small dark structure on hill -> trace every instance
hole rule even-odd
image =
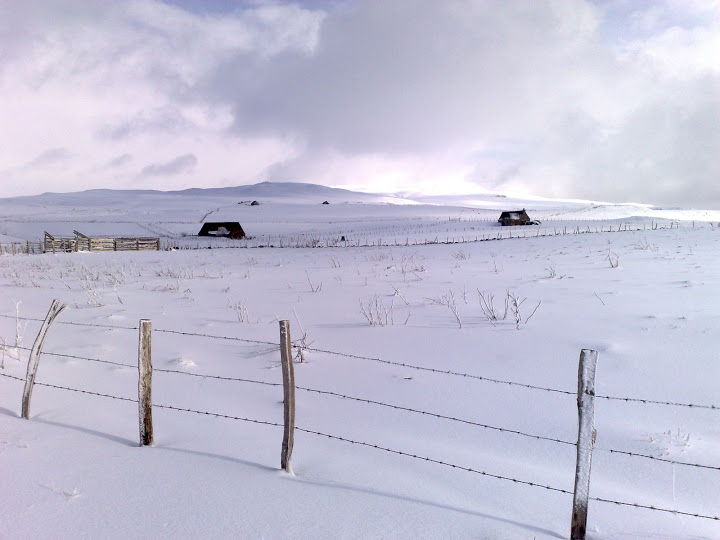
[[[258,206],[260,204],[257,200],[253,200],[250,205],[253,206]]]
[[[327,201],[325,201],[321,204],[325,205],[329,205],[330,203]]]
[[[533,223],[524,208],[523,210],[507,211],[503,211],[498,221],[502,226],[525,225],[529,225]]]
[[[235,239],[241,239],[247,237],[239,222],[205,222],[197,236],[204,236],[225,237]]]

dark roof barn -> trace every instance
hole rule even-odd
[[[245,238],[246,235],[239,222],[205,222],[197,236],[206,236],[225,237],[235,239],[240,239]]]
[[[498,221],[502,226],[519,225],[530,223],[530,218],[524,208],[523,210],[507,211],[503,211]]]

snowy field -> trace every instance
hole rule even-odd
[[[38,241],[44,230],[58,234],[152,234],[191,248],[202,220],[238,220],[253,239],[236,244],[248,249],[193,249],[132,253],[70,253],[0,257],[0,338],[5,342],[0,376],[0,538],[569,538],[575,464],[578,356],[584,347],[599,351],[591,498],[623,502],[590,501],[587,537],[597,539],[720,538],[720,411],[720,337],[720,213],[571,201],[520,201],[489,197],[449,201],[400,199],[305,187],[261,186],[179,194],[96,192],[0,200],[0,242]],[[289,319],[293,338],[304,354],[295,365],[297,408],[293,476],[279,470],[282,427],[283,416],[278,323]],[[137,394],[137,321],[147,318],[153,325],[155,447],[138,448]],[[43,319],[53,297],[68,305],[48,333],[37,378],[34,390],[30,422],[18,417],[29,350]],[[513,240],[473,241],[511,232],[495,224],[499,210],[524,207],[541,226],[512,228]],[[254,248],[263,244],[297,246],[301,237],[324,242],[341,234],[348,239],[328,248]]]

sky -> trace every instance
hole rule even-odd
[[[204,1],[0,0],[0,197],[98,188],[167,190],[244,185],[265,181],[300,181],[370,191],[436,194],[485,192],[720,209],[720,0],[540,0],[308,1],[304,2],[209,0]]]

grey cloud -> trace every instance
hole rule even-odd
[[[114,158],[109,161],[105,164],[105,168],[115,168],[124,166],[130,163],[133,159],[131,155],[127,153],[125,153]]]
[[[521,182],[536,194],[697,205],[720,205],[717,187],[718,139],[713,122],[720,110],[716,90],[720,82],[717,73],[687,84],[623,57],[599,35],[603,9],[584,2],[405,2],[363,2],[332,13],[323,24],[318,49],[312,57],[286,53],[261,63],[239,56],[219,68],[206,94],[234,103],[236,133],[241,135],[291,133],[307,143],[305,154],[267,170],[273,179],[307,178],[308,171],[318,172],[323,154],[334,149],[348,156],[377,153],[399,156],[433,154],[473,140],[487,142],[491,147],[505,140],[513,140],[513,156],[466,157],[476,164],[470,179],[490,188]],[[661,31],[678,6],[658,3],[649,17],[662,18]],[[637,21],[629,21],[624,31],[638,36]],[[547,170],[567,173],[562,181],[554,182]],[[700,19],[689,16],[681,20],[684,25],[700,24]],[[640,18],[640,7],[632,15]]]
[[[165,107],[136,115],[131,118],[101,126],[98,132],[98,137],[113,140],[122,140],[135,136],[150,133],[168,135],[195,128],[193,124],[184,118],[178,109],[174,107]]]
[[[45,166],[53,165],[67,161],[71,157],[71,153],[65,148],[53,148],[45,151],[26,164],[26,168],[42,167]]]
[[[466,2],[413,2],[365,2],[333,14],[323,23],[317,53],[309,57],[288,53],[259,64],[242,57],[220,67],[210,85],[235,104],[237,133],[297,133],[315,147],[330,146],[344,152],[424,152],[471,138],[511,137],[519,131],[536,132],[548,113],[577,91],[565,86],[565,72],[583,56],[596,54],[581,36],[570,42],[560,27],[571,16],[547,2],[518,3]],[[593,58],[599,71],[608,58]]]
[[[157,176],[171,176],[192,171],[199,162],[194,154],[186,154],[177,157],[170,161],[163,163],[153,163],[143,168],[140,174],[144,177]]]

